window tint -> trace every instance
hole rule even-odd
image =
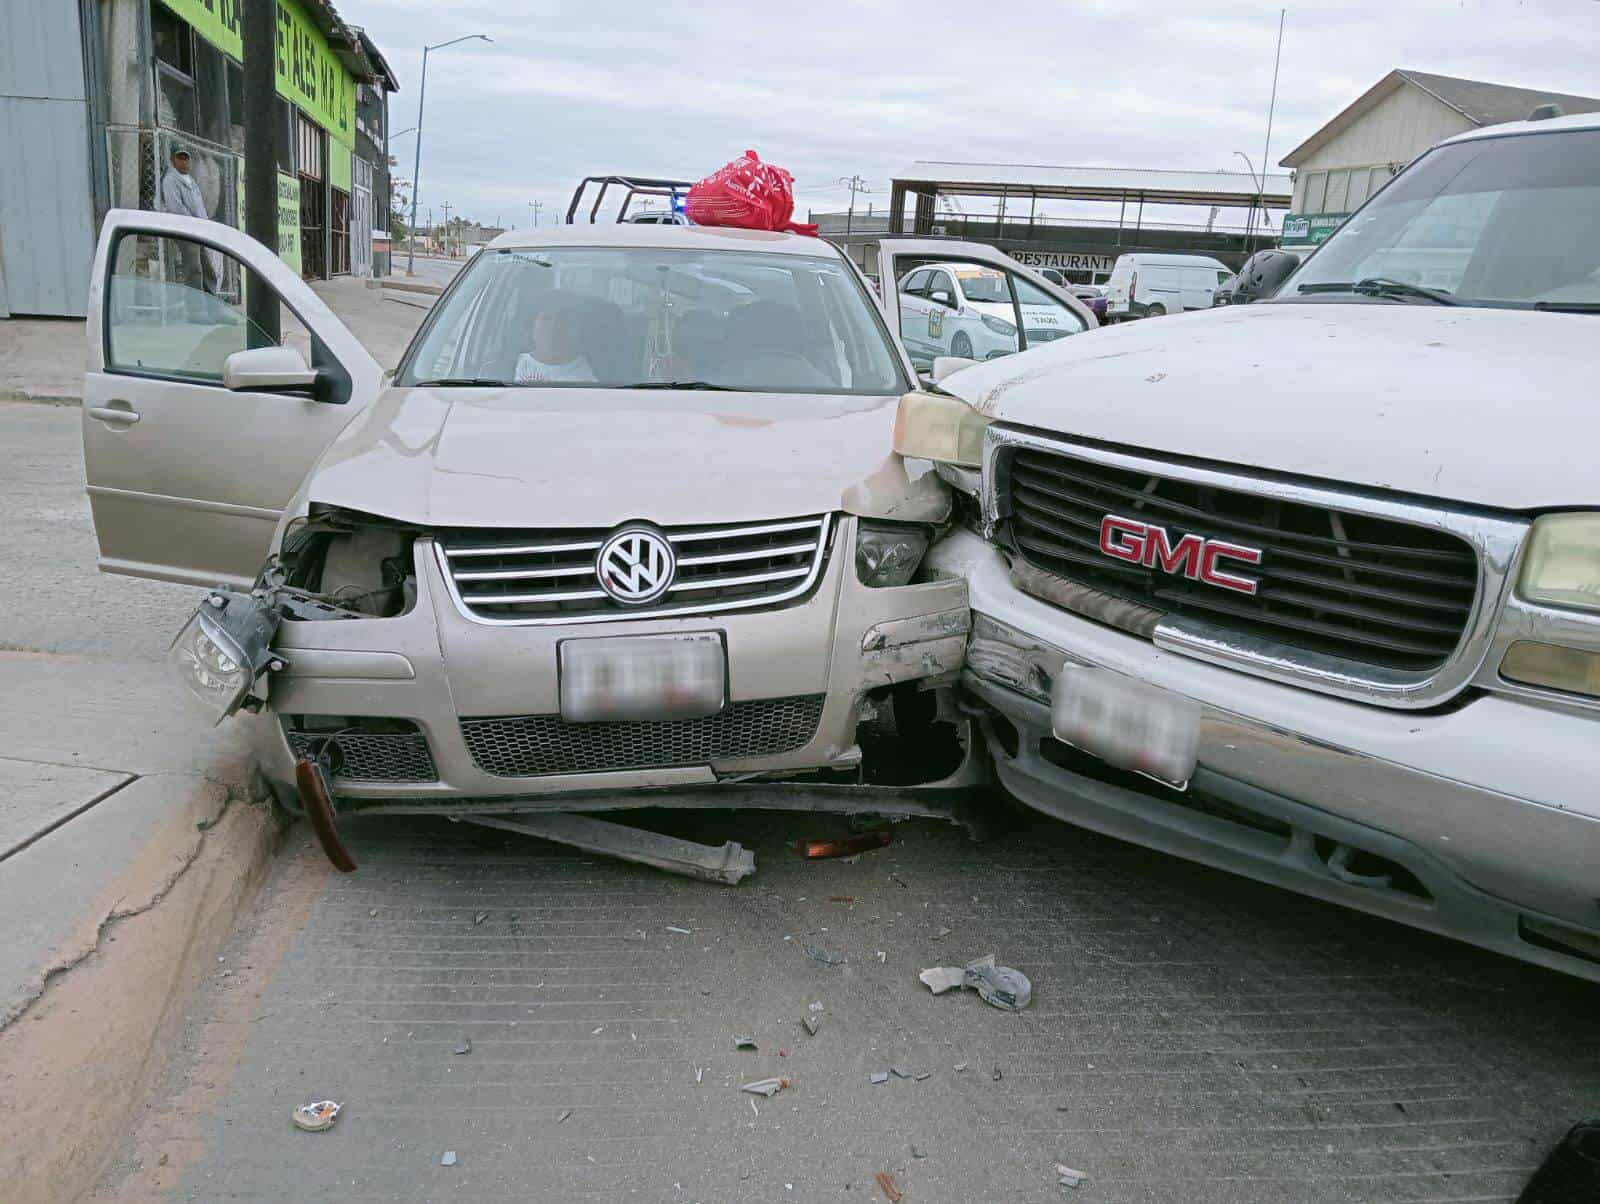
[[[906,383],[876,309],[845,263],[833,257],[663,248],[562,247],[489,250],[477,255],[427,328],[397,380],[401,384],[473,381],[511,385],[627,388],[653,384],[694,383],[739,391],[880,394],[900,391]]]
[[[188,239],[128,233],[120,238],[114,255],[106,308],[107,368],[220,384],[225,359],[236,350],[271,345],[268,336],[245,315],[246,289],[267,287],[257,279],[250,279],[238,260]],[[312,358],[309,335],[287,308],[278,304],[283,344],[298,348],[309,363]]]

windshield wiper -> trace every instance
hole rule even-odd
[[[1442,305],[1457,306],[1464,303],[1450,293],[1384,277],[1368,277],[1356,282],[1327,282],[1302,285],[1297,288],[1297,295],[1308,295],[1322,293],[1348,292],[1370,296],[1399,297],[1415,297]]]
[[[1578,313],[1600,313],[1600,302],[1584,301],[1537,301],[1532,304],[1532,309],[1540,311]]]
[[[479,386],[496,387],[507,387],[513,383],[495,378],[467,377],[449,377],[422,380],[415,382],[412,387],[475,387]]]
[[[689,381],[651,381],[612,386],[619,389],[654,390],[699,390],[722,391],[742,391],[731,387],[698,380]]]

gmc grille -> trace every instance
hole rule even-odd
[[[1199,619],[1281,644],[1365,664],[1417,672],[1439,668],[1461,642],[1475,603],[1479,567],[1473,547],[1451,534],[1406,523],[1108,466],[1037,449],[1014,449],[997,461],[997,499],[1003,540],[1028,563],[1048,573],[1163,612]],[[1253,595],[1220,588],[1188,577],[1113,559],[1100,550],[1101,523],[1109,514],[1164,527],[1174,544],[1186,533],[1261,550],[1261,564],[1226,566],[1260,583]]]
[[[664,529],[678,562],[673,583],[662,599],[644,606],[624,606],[600,588],[596,572],[596,556],[612,529],[462,530],[440,532],[437,541],[442,566],[461,609],[482,622],[517,623],[620,620],[684,613],[696,614],[780,603],[806,595],[820,577],[828,553],[831,515],[777,521],[670,528]]]

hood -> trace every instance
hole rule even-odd
[[[1271,303],[1218,309],[1112,327],[957,372],[940,386],[998,421],[1126,447],[1347,484],[1511,510],[1600,505],[1600,476],[1588,451],[1600,438],[1600,398],[1594,385],[1600,316],[1407,304]]]
[[[331,445],[308,483],[308,499],[427,526],[530,527],[608,527],[633,519],[676,525],[764,520],[840,510],[871,516],[935,522],[948,513],[948,493],[931,471],[910,475],[890,445],[898,398],[590,389],[390,388]]]

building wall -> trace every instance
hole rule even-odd
[[[7,161],[0,169],[0,317],[16,314],[84,316],[94,244],[93,201],[88,161],[89,127],[79,10],[75,0],[54,0],[50,3],[0,3],[0,145]]]
[[[1418,88],[1404,83],[1351,125],[1298,165],[1291,212],[1307,212],[1305,191],[1307,177],[1319,171],[1349,167],[1387,165],[1403,167],[1423,151],[1443,139],[1473,128],[1467,119]]]

